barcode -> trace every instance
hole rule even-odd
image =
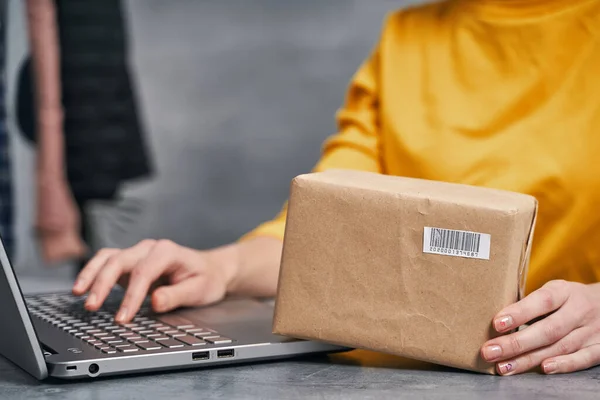
[[[432,228],[432,231],[430,239],[430,247],[440,247],[445,249],[460,250],[468,252],[479,252],[481,236],[479,233],[475,233],[451,230],[436,228]]]
[[[473,232],[429,227],[425,227],[424,233],[423,252],[461,257],[484,259],[489,259],[491,236],[488,234]]]

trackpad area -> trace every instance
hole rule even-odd
[[[272,303],[249,299],[227,299],[215,305],[204,307],[184,309],[179,310],[177,314],[197,323],[203,323],[207,325],[220,325],[232,323],[238,323],[246,321],[272,321],[273,315],[273,308]]]

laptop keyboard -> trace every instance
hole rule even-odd
[[[214,330],[209,328],[196,326],[188,320],[176,315],[158,315],[151,312],[148,300],[144,303],[140,311],[130,323],[120,324],[115,322],[114,315],[120,305],[120,296],[110,296],[100,310],[96,312],[87,311],[84,307],[85,298],[81,298],[68,294],[59,295],[42,295],[26,297],[26,301],[30,314],[64,331],[103,352],[107,354],[149,352],[164,349],[177,349],[194,348],[209,345],[218,345],[231,344],[233,340],[223,336]]]

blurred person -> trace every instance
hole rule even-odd
[[[36,182],[37,198],[36,229],[44,259],[48,264],[71,260],[85,260],[88,247],[122,246],[124,241],[114,237],[132,220],[142,220],[140,204],[122,197],[123,186],[132,181],[150,177],[150,164],[136,105],[128,64],[127,32],[121,2],[117,0],[28,0],[26,3],[31,52],[31,66],[25,62],[21,76],[19,110],[22,129],[37,146],[37,161]],[[107,229],[100,224],[113,224]],[[93,212],[100,215],[100,222]]]
[[[600,213],[596,210],[600,199],[600,79],[600,2],[596,0],[448,0],[394,12],[387,18],[376,48],[353,77],[344,105],[337,115],[339,131],[325,142],[322,157],[313,171],[343,168],[497,188],[530,194],[539,199],[539,217],[528,279],[527,297],[499,312],[491,324],[499,332],[511,332],[530,321],[537,321],[525,329],[491,340],[482,347],[482,357],[496,363],[499,374],[510,375],[541,366],[546,374],[571,372],[600,364]],[[87,293],[86,308],[97,311],[116,282],[127,288],[116,321],[130,321],[149,291],[155,312],[165,312],[181,306],[195,306],[218,302],[227,294],[241,294],[259,297],[275,295],[282,247],[286,209],[235,243],[204,251],[183,247],[166,240],[146,240],[128,249],[103,249],[84,267],[72,290],[79,295]]]

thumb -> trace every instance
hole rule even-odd
[[[182,281],[176,284],[161,287],[155,290],[152,295],[152,307],[154,311],[162,313],[170,311],[182,306],[190,306],[202,304],[203,287],[205,286],[206,278],[202,276],[197,276]]]

